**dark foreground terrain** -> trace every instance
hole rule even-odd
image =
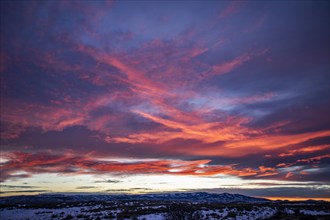
[[[170,219],[176,220],[221,219],[282,219],[295,220],[330,219],[330,204],[326,202],[309,201],[301,202],[272,201],[235,194],[181,193],[174,194],[158,194],[136,195],[47,195],[8,197],[0,198],[0,220],[7,220],[15,219],[20,220],[59,219],[141,219],[151,220]]]

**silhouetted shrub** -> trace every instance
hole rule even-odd
[[[171,220],[197,220],[202,219],[202,217],[201,212],[197,210],[197,207],[189,204],[179,203],[180,204],[174,203],[173,203],[167,206],[167,214],[165,217],[166,219]]]
[[[68,220],[73,219],[73,216],[69,214],[70,215],[68,215],[64,218],[62,219],[64,220]]]
[[[82,218],[87,217],[83,214],[79,214],[75,217],[80,218]]]
[[[228,217],[235,218],[237,215],[237,213],[232,211],[230,211],[227,216]]]
[[[316,216],[308,215],[304,215],[306,216],[302,216],[298,219],[301,220],[316,220],[319,218],[314,217]]]

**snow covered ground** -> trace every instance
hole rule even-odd
[[[300,213],[307,215],[330,215],[330,210],[326,211],[322,211],[310,210],[300,210]]]
[[[126,220],[130,219],[145,220],[157,220],[174,219],[174,217],[182,215],[187,216],[193,216],[197,219],[204,219],[213,220],[217,219],[236,220],[269,219],[277,215],[287,216],[308,215],[317,216],[318,219],[329,219],[330,215],[329,210],[329,206],[323,208],[323,206],[310,206],[304,205],[291,207],[293,206],[286,207],[282,205],[262,204],[227,204],[193,203],[165,203],[161,201],[108,201],[104,202],[91,202],[48,204],[29,205],[25,204],[21,204],[10,207],[0,207],[0,220],[46,220],[59,219],[63,220],[74,219],[94,220],[109,219],[119,219]]]

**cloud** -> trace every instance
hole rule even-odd
[[[292,172],[288,172],[285,177],[286,178],[288,179],[294,175]]]
[[[251,55],[245,54],[243,54],[235,58],[234,59],[224,63],[216,65],[213,66],[210,72],[208,72],[203,76],[201,77],[208,77],[216,75],[220,75],[225,74],[231,72],[235,69],[242,65],[251,59]]]
[[[315,138],[326,137],[330,135],[329,131],[325,130],[321,130],[323,131],[310,132],[302,133],[303,134],[283,135],[267,135],[254,138],[252,138],[249,140],[239,141],[227,144],[227,147],[237,148],[252,147],[258,147],[266,149],[271,149],[284,147],[288,145],[298,144]]]
[[[317,145],[319,146],[314,146],[304,147],[299,149],[289,150],[285,153],[280,153],[278,156],[282,157],[291,156],[298,154],[300,154],[313,153],[317,151],[321,151],[327,149],[329,149],[330,145]]]
[[[113,183],[114,184],[122,182],[123,181],[119,180],[108,179],[106,180],[102,180],[94,181],[94,183]]]
[[[105,192],[111,192],[109,193],[113,192],[117,193],[124,192],[130,192],[135,190],[131,189],[108,189],[110,190],[105,190]]]
[[[219,14],[219,18],[222,19],[230,16],[238,12],[240,9],[246,2],[242,1],[234,0],[236,1],[232,1],[228,3],[226,7],[223,7],[225,8],[221,10]]]
[[[323,155],[309,158],[301,159],[297,160],[297,163],[301,162],[306,163],[317,162],[323,159],[330,158],[330,154],[325,154],[327,155]]]
[[[269,187],[280,186],[296,186],[312,187],[317,188],[317,186],[325,186],[326,184],[327,183],[311,182],[308,185],[308,186],[304,183],[294,182],[289,183],[281,182],[283,183],[269,182],[256,182],[254,183],[250,183],[247,185],[252,185],[265,186]],[[232,185],[227,185],[230,186],[234,186]]]
[[[21,185],[5,185],[1,184],[0,187],[7,188],[39,188],[35,186]]]
[[[195,3],[183,2],[179,4],[165,3],[160,6],[149,2],[140,3],[145,10],[142,14],[139,7],[123,2],[81,2],[74,4],[68,2],[46,3],[8,2],[2,4],[0,16],[4,22],[1,33],[0,69],[1,73],[1,102],[0,115],[2,180],[15,180],[41,173],[71,174],[76,175],[89,173],[94,175],[111,173],[116,175],[161,174],[207,176],[221,174],[237,176],[241,178],[272,179],[299,179],[303,181],[313,178],[323,181],[328,170],[329,124],[329,81],[327,20],[328,16],[327,3],[307,3],[298,7],[296,3],[286,4],[284,12],[282,3],[268,2],[258,4],[239,1]],[[139,158],[144,161],[130,163],[105,159],[114,157]],[[158,21],[160,17],[171,17],[165,22]],[[153,162],[145,161],[145,157],[154,158]],[[300,22],[308,17],[308,24]]]
[[[92,186],[80,186],[75,188],[76,189],[91,189],[96,188],[98,187]]]
[[[8,158],[10,158],[7,162],[3,163],[1,167],[2,181],[10,180],[18,176],[14,174],[18,172],[24,173],[27,176],[44,173],[56,173],[66,175],[93,174],[93,175],[106,174],[124,175],[125,174],[161,174],[182,175],[205,176],[212,176],[220,174],[231,175],[242,177],[255,176],[253,177],[275,175],[276,173],[276,169],[262,166],[255,170],[250,168],[236,168],[235,165],[209,165],[210,160],[195,160],[191,161],[177,160],[145,160],[133,162],[124,162],[114,159],[98,158],[94,158],[90,156],[78,156],[72,153],[62,154],[36,153],[35,154],[19,152],[14,152],[12,153],[8,153]],[[106,180],[101,182],[113,183],[117,183],[120,181],[110,180]]]
[[[12,190],[10,191],[1,191],[0,194],[9,194],[13,193],[17,194],[28,193],[42,193],[51,192],[47,190]]]
[[[83,156],[70,152],[63,154],[42,152],[36,153],[12,152],[7,154],[7,161],[1,165],[1,173],[2,181],[7,181],[19,178],[29,177],[33,175],[45,173],[55,173],[63,175],[72,175],[91,174],[96,176],[105,174],[118,175],[155,174],[186,175],[211,177],[209,176],[226,175],[236,176],[240,178],[255,179],[282,179],[305,176],[311,175],[307,164],[303,166],[295,166],[293,164],[270,167],[260,166],[256,168],[244,166],[244,164],[238,165],[237,164],[223,165],[211,164],[211,160],[203,160],[153,159],[145,159],[124,161],[113,158],[92,157],[92,154]],[[326,155],[315,158],[297,161],[297,163],[319,160],[330,157]],[[101,181],[95,181],[95,183],[120,183],[120,180],[106,179]],[[323,172],[321,168],[313,171]]]
[[[133,191],[138,190],[143,190],[144,191],[153,190],[155,189],[149,188],[128,188],[131,190],[135,190]]]

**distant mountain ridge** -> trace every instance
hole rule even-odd
[[[43,194],[28,196],[18,196],[2,197],[0,201],[0,205],[11,204],[27,203],[54,202],[75,202],[98,201],[103,201],[126,200],[151,200],[174,201],[197,202],[231,203],[260,203],[269,202],[270,200],[262,198],[251,197],[239,194],[222,193],[220,194],[201,192],[197,192],[195,193],[170,193],[148,194],[133,194],[135,195],[127,194],[62,194]]]

